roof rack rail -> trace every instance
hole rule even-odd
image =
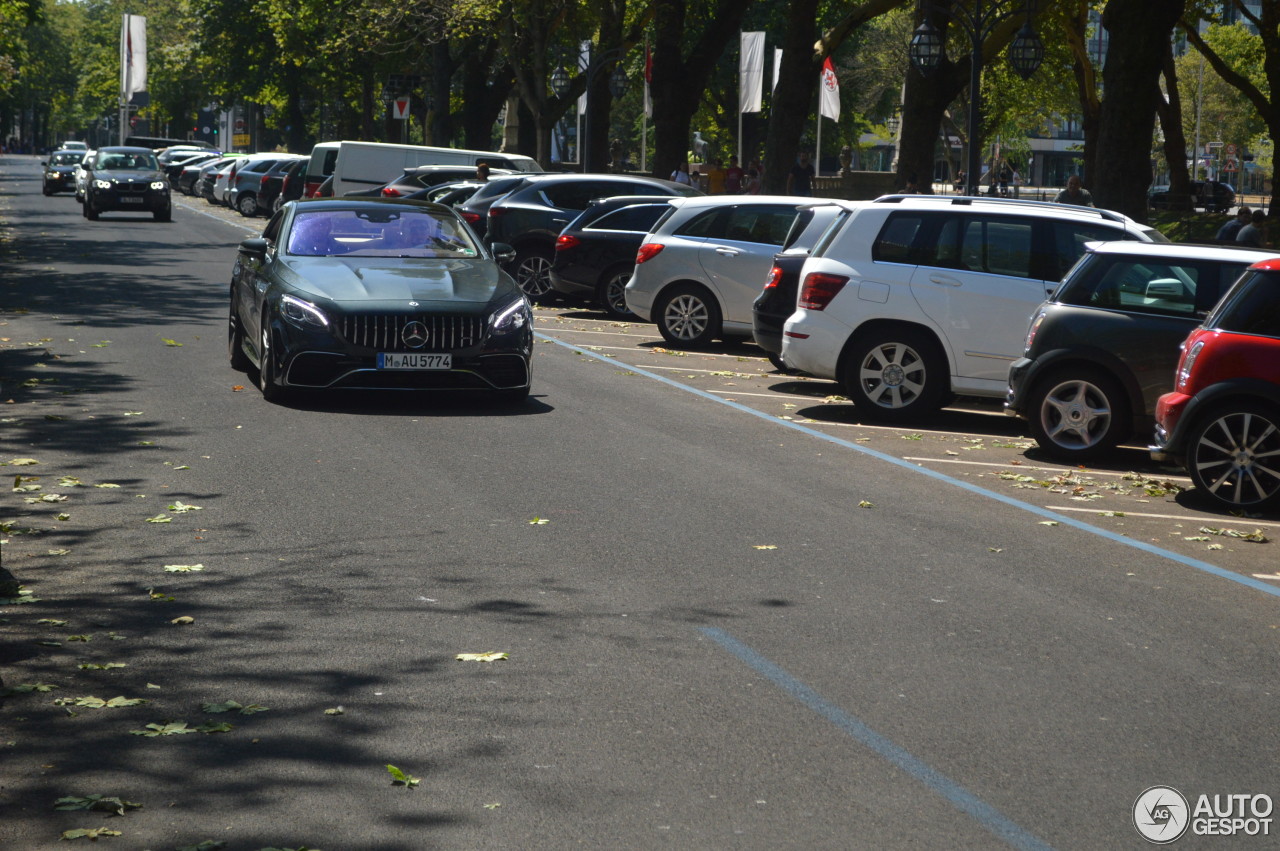
[[[919,194],[896,194],[881,196],[875,199],[875,203],[899,203],[905,200],[917,200],[925,198],[935,199],[940,203],[946,203],[959,206],[971,206],[976,202],[981,204],[1035,206],[1058,209],[1070,207],[1079,212],[1088,212],[1106,220],[1122,223],[1126,220],[1123,215],[1114,211],[1100,208],[1060,204],[1056,202],[981,196],[954,196]]]

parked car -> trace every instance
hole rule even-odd
[[[528,178],[522,175],[492,178],[467,201],[458,206],[458,211],[479,238],[485,239],[487,235],[488,210],[495,202],[516,189],[524,186]]]
[[[289,203],[271,218],[260,237],[242,241],[232,274],[228,339],[230,362],[235,369],[257,368],[259,385],[267,400],[277,400],[293,389],[472,389],[492,391],[512,402],[524,402],[531,386],[532,318],[530,303],[497,261],[511,249],[496,244],[491,251],[477,240],[453,210],[439,205],[359,199],[335,199]]]
[[[97,150],[87,186],[83,210],[85,217],[95,222],[103,212],[115,211],[130,212],[150,212],[156,221],[166,222],[171,220],[171,203],[169,186],[151,149],[136,147],[105,147]]]
[[[172,189],[179,189],[179,179],[185,168],[196,165],[198,163],[204,163],[221,156],[219,152],[201,151],[188,151],[179,156],[175,156],[166,164],[161,164]]]
[[[791,371],[781,359],[784,323],[795,310],[803,265],[813,247],[836,222],[849,214],[847,208],[832,203],[801,208],[782,246],[782,251],[776,254],[762,289],[752,305],[753,326],[752,333],[756,344],[763,350],[773,366],[783,372]]]
[[[670,343],[701,347],[716,338],[751,335],[753,325],[752,306],[802,205],[813,202],[813,198],[794,196],[770,196],[720,195],[672,200],[670,212],[647,234],[637,252],[635,269],[624,290],[627,307],[641,319],[655,322],[662,337]]]
[[[1168,241],[1157,231],[1110,210],[1010,199],[909,195],[885,197],[870,203],[846,202],[850,214],[813,251],[804,265],[796,312],[785,322],[782,359],[788,367],[840,382],[853,403],[887,420],[906,420],[946,405],[954,392],[1002,399],[1006,395],[1008,366],[1022,353],[1030,317],[1093,240]]]
[[[243,216],[251,217],[270,209],[260,198],[261,191],[269,173],[280,164],[298,158],[293,155],[275,155],[247,158],[234,164],[233,170],[228,179],[227,201],[229,205]]]
[[[555,255],[549,274],[550,285],[557,293],[576,300],[598,304],[616,318],[633,316],[626,304],[625,287],[635,267],[636,253],[649,231],[670,208],[667,199],[653,196],[619,196],[594,201],[566,226],[555,242]]]
[[[197,175],[192,185],[191,194],[197,197],[201,197],[213,203],[213,189],[218,176],[223,170],[228,168],[235,159],[245,156],[241,154],[228,154],[218,159],[197,166]],[[185,170],[182,178],[185,179]]]
[[[1182,195],[1170,192],[1171,187],[1166,185],[1154,187],[1149,191],[1149,202],[1152,210],[1187,209],[1203,208],[1209,212],[1226,212],[1236,205],[1236,193],[1230,185],[1216,181],[1198,181],[1191,181],[1190,195]]]
[[[1092,244],[1058,289],[1033,315],[1023,355],[1010,366],[1005,412],[1025,418],[1037,443],[1051,456],[1075,465],[1103,454],[1134,434],[1150,434],[1157,397],[1170,390],[1180,344],[1250,264],[1277,256],[1274,252],[1214,246],[1150,244],[1125,241]]]
[[[488,183],[470,180],[452,182],[426,188],[405,196],[409,200],[420,200],[457,207],[470,199]]]
[[[78,202],[83,203],[96,150],[87,150],[75,169],[73,180],[75,197]]]
[[[536,161],[529,157],[516,154],[413,145],[354,141],[341,141],[334,143],[321,143],[313,148],[312,163],[308,170],[308,183],[312,172],[317,172],[317,158],[320,165],[319,173],[334,178],[334,195],[340,197],[354,190],[379,187],[406,168],[425,165],[440,165],[470,168],[472,175],[478,163],[485,162],[491,167],[534,173],[541,171]],[[332,163],[328,157],[328,150],[324,145],[335,145]]]
[[[406,167],[401,175],[381,186],[365,189],[359,189],[346,192],[343,197],[382,197],[386,198],[407,197],[423,189],[450,182],[475,178],[478,170],[473,166],[439,165]],[[516,172],[510,169],[499,169],[495,168],[490,170],[492,176],[508,175]]]
[[[286,163],[280,166],[276,175],[269,175],[268,184],[263,187],[264,195],[272,191],[271,184],[278,179],[279,184],[271,201],[271,213],[277,212],[284,204],[302,197],[305,180],[305,171],[308,161],[307,157],[303,157],[298,160]]]
[[[223,205],[225,201],[225,196],[233,170],[241,157],[231,159],[221,166],[208,173],[203,173],[199,189],[199,194],[209,203],[215,205]]]
[[[42,180],[42,190],[44,195],[48,196],[64,191],[75,191],[75,173],[86,152],[82,150],[64,150],[54,151],[46,160],[42,160],[41,164],[44,168]]]
[[[212,168],[221,163],[225,163],[230,157],[224,154],[208,160],[200,161],[182,166],[177,178],[175,188],[187,195],[198,195],[198,185],[206,169]]]
[[[551,289],[549,271],[554,257],[555,241],[563,228],[595,199],[620,195],[682,196],[703,194],[690,186],[647,177],[589,173],[585,174],[545,174],[529,176],[524,184],[493,203],[487,211],[487,239],[512,245],[518,253],[509,270],[525,293],[535,300],[546,296]]]
[[[1184,342],[1171,393],[1161,396],[1157,404],[1155,438],[1151,456],[1159,461],[1175,460],[1185,465],[1197,489],[1221,507],[1236,511],[1262,511],[1280,507],[1280,260],[1273,259],[1252,265],[1209,316]]]

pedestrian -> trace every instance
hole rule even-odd
[[[725,194],[726,190],[727,174],[722,162],[719,158],[715,158],[710,162],[710,167],[706,174],[707,184],[707,190],[709,194],[718,195]]]
[[[917,176],[915,172],[907,173],[905,187],[902,189],[900,194],[919,194]]]
[[[1002,162],[998,174],[998,179],[999,189],[998,193],[1000,197],[1009,197],[1009,185],[1012,180],[1013,174],[1012,170],[1007,162]]]
[[[745,194],[754,195],[759,195],[761,188],[761,182],[759,174],[756,168],[752,167],[747,170],[745,178],[744,190]]]
[[[1240,229],[1236,237],[1236,243],[1240,245],[1249,246],[1260,248],[1266,247],[1267,241],[1266,227],[1267,215],[1262,209],[1252,210],[1249,224]]]
[[[1086,190],[1082,188],[1080,176],[1073,174],[1068,178],[1066,188],[1059,192],[1054,199],[1055,203],[1092,207],[1094,203],[1091,194]]]
[[[1242,228],[1249,224],[1251,220],[1251,209],[1247,206],[1241,206],[1234,217],[1228,220],[1218,231],[1215,238],[1219,243],[1235,243],[1238,235]]]
[[[490,172],[490,167],[487,162],[481,161],[476,165],[476,180],[480,182],[486,182],[489,180]]]
[[[689,171],[689,167],[687,162],[681,162],[673,172],[670,178],[670,181],[686,185],[693,185],[693,181]]]
[[[731,194],[737,194],[742,192],[744,172],[738,163],[737,157],[731,154],[725,176],[725,185],[726,193]]]
[[[788,174],[785,194],[795,196],[812,196],[812,180],[816,173],[814,167],[810,161],[810,155],[805,150],[798,154],[796,163],[791,169]]]

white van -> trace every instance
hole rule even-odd
[[[542,172],[541,168],[533,158],[515,154],[435,147],[349,141],[316,144],[307,171],[307,187],[317,186],[328,174],[333,176],[332,192],[336,198],[350,191],[378,187],[400,176],[405,168],[422,165],[455,165],[472,166],[485,161],[492,167],[524,172]]]

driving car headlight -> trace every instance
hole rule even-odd
[[[292,324],[301,328],[329,328],[329,321],[325,314],[313,304],[291,296],[283,295],[280,302],[280,315]]]
[[[110,181],[99,179],[95,179],[94,184],[95,188],[104,189],[111,189],[112,185]]]
[[[167,188],[167,183],[160,181],[153,181],[150,185],[151,190],[162,190]]]
[[[526,300],[520,299],[493,315],[491,319],[491,328],[494,333],[506,333],[520,329],[531,322],[531,313]]]

